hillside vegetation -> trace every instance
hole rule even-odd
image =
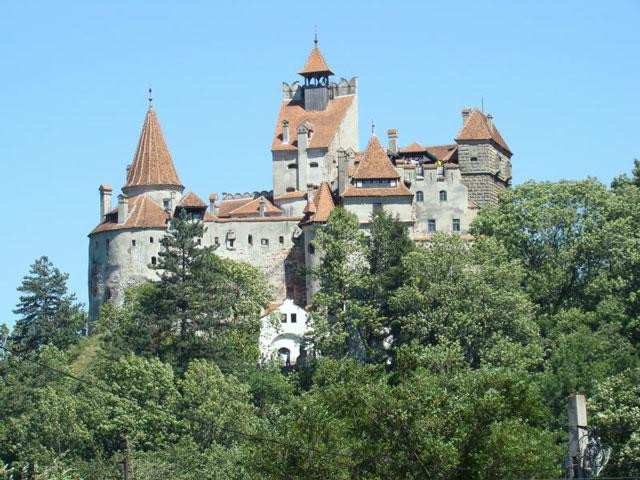
[[[283,370],[278,364],[257,365],[260,309],[269,301],[267,283],[253,267],[217,257],[214,250],[197,245],[205,226],[182,216],[162,242],[157,281],[128,290],[123,307],[104,306],[97,322],[86,335],[86,316],[66,287],[66,277],[44,257],[37,260],[19,287],[18,321],[10,333],[5,326],[0,335],[0,479],[120,479],[126,461],[130,479],[274,479],[297,478],[340,479],[471,479],[560,478],[567,449],[566,396],[579,391],[588,398],[589,423],[613,454],[604,476],[640,476],[640,169],[637,161],[632,177],[620,176],[608,187],[592,179],[551,183],[528,182],[503,192],[498,206],[482,208],[472,227],[474,242],[439,233],[428,246],[416,246],[408,239],[406,227],[384,213],[376,215],[366,236],[353,215],[338,207],[313,242],[322,261],[312,273],[321,285],[311,310],[312,329],[304,342],[308,355],[300,368]]]

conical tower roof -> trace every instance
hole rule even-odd
[[[129,170],[126,183],[122,190],[126,193],[126,189],[141,186],[168,186],[184,188],[179,179],[166,143],[154,108],[150,104],[144,123],[133,162]]]
[[[395,168],[389,159],[387,153],[380,143],[376,135],[372,135],[367,146],[363,157],[353,175],[353,179],[398,179],[399,175]]]
[[[333,75],[333,73],[330,69],[321,52],[317,46],[314,46],[303,68],[299,73],[299,74],[304,76],[312,74]]]

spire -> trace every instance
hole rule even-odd
[[[174,166],[169,150],[167,146],[155,111],[152,104],[153,97],[149,88],[149,106],[132,165],[128,172],[126,183],[122,190],[126,194],[130,188],[142,186],[167,186],[184,188],[179,179]]]
[[[297,73],[303,76],[328,76],[333,74],[318,47],[317,33],[314,39],[314,46],[302,70]]]
[[[152,89],[150,86],[148,90],[149,94],[149,98],[148,96],[149,104],[149,108],[153,108],[153,100]]]

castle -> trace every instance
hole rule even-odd
[[[318,259],[312,241],[316,232],[327,220],[333,208],[338,204],[355,214],[365,230],[373,213],[382,210],[392,213],[408,226],[411,237],[417,242],[429,241],[433,232],[442,231],[465,235],[479,207],[497,202],[498,195],[511,181],[511,152],[489,115],[475,109],[462,109],[462,128],[451,144],[428,146],[415,143],[400,148],[397,129],[389,129],[386,149],[373,133],[364,151],[359,151],[358,130],[358,78],[331,80],[333,75],[316,42],[300,74],[303,82],[283,83],[281,104],[272,141],[273,190],[269,191],[235,194],[209,195],[207,202],[193,192],[185,193],[164,138],[151,99],[133,161],[127,168],[126,181],[114,207],[112,200],[113,190],[109,185],[100,185],[100,221],[89,235],[89,314],[95,319],[103,302],[123,303],[126,288],[158,278],[153,266],[157,261],[161,238],[166,234],[169,220],[182,209],[203,222],[207,228],[202,243],[217,246],[217,255],[250,263],[266,274],[272,286],[276,306],[286,302],[287,309],[307,305],[317,287],[312,280],[301,276],[302,267],[312,267]]]

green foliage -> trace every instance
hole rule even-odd
[[[604,380],[596,386],[595,393],[588,403],[589,407],[597,413],[590,418],[598,434],[604,443],[612,448],[611,467],[607,467],[607,475],[616,476],[640,476],[640,368],[627,370]]]
[[[39,258],[31,265],[29,274],[25,276],[18,290],[22,293],[14,313],[20,315],[8,340],[8,346],[13,350],[19,352],[33,352],[46,345],[53,345],[59,348],[65,348],[77,341],[80,337],[81,331],[86,325],[86,315],[76,300],[74,294],[68,294],[66,285],[68,274],[63,273],[51,263],[47,257],[43,256]]]
[[[161,240],[162,247],[159,264],[160,280],[142,285],[128,291],[122,308],[107,306],[102,308],[98,331],[105,333],[104,338],[107,348],[115,352],[133,352],[140,355],[157,356],[173,365],[179,371],[183,370],[192,358],[210,358],[227,371],[254,364],[257,357],[257,341],[260,310],[269,300],[267,282],[258,271],[249,265],[218,257],[210,248],[200,246],[198,240],[205,233],[202,222],[189,220],[184,213],[173,221],[169,234]]]
[[[406,280],[405,284],[397,290],[392,299],[392,308],[396,314],[395,318],[393,343],[396,348],[414,343],[425,346],[436,345],[443,343],[459,345],[466,362],[475,367],[484,364],[500,365],[505,359],[504,355],[507,350],[511,356],[510,364],[518,363],[526,368],[535,365],[535,359],[540,357],[542,351],[537,344],[538,334],[533,317],[533,306],[520,286],[523,274],[519,262],[509,260],[505,250],[492,240],[484,239],[470,245],[457,237],[445,235],[436,235],[430,247],[416,250],[402,259]]]

